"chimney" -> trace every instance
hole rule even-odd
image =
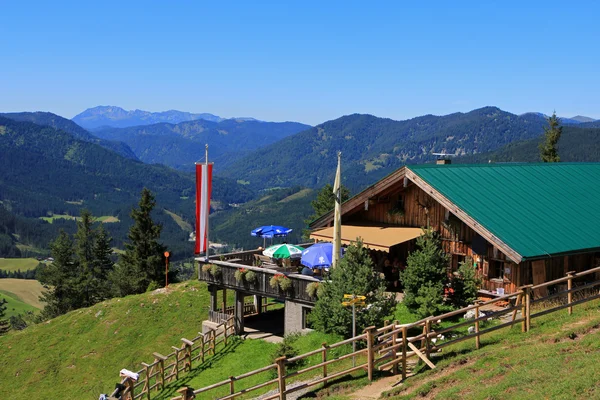
[[[451,160],[449,159],[438,159],[437,161],[436,159],[436,164],[439,165],[447,165],[451,164]]]

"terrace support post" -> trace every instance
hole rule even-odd
[[[327,360],[327,351],[328,347],[326,343],[324,341],[322,344],[322,361],[324,364]],[[327,365],[323,365],[323,378],[326,378],[327,376]],[[323,385],[326,385],[327,384],[327,380],[326,379],[323,383]]]
[[[242,335],[244,332],[244,293],[236,290],[235,293],[234,315],[234,319],[235,333],[238,335]]]
[[[475,308],[475,330],[476,338],[475,336],[476,342],[476,349],[479,350],[480,348],[480,343],[479,326],[479,322],[478,320],[480,316],[479,307],[480,309],[480,301],[476,299],[475,303],[476,307]]]
[[[373,381],[374,361],[374,333],[376,328],[373,326],[369,326],[371,327],[366,328],[364,332],[366,333],[367,345],[367,368],[368,378],[371,383]]]
[[[278,384],[279,394],[279,400],[286,400],[286,396],[285,369],[286,357],[281,357],[275,360],[275,362],[277,365]]]
[[[403,325],[402,330],[402,378],[403,382],[405,380],[407,376],[406,372],[407,366],[407,348],[408,344],[407,339],[408,341],[407,334],[407,327]]]
[[[570,271],[566,273],[568,278],[567,285],[568,292],[567,297],[567,301],[569,305],[571,304],[573,299],[571,289],[572,291],[572,280],[575,272],[574,271]],[[568,309],[568,315],[572,315],[573,310],[573,306],[569,306]]]
[[[209,288],[210,292],[210,310],[213,311],[217,311],[217,304],[218,290],[217,286],[211,284]]]
[[[398,341],[398,333],[396,332],[392,334],[392,346],[396,346]],[[398,375],[398,363],[394,363],[392,367],[392,374],[396,375],[397,373]],[[393,330],[395,331],[397,326],[399,325],[399,321],[395,319]],[[394,356],[395,359],[396,357],[396,350],[393,350]]]
[[[226,291],[228,290],[225,288],[223,288],[222,295],[222,313],[226,314],[227,295]]]
[[[261,314],[262,313],[263,303],[263,297],[258,295],[255,295],[254,297],[255,311],[257,314]]]

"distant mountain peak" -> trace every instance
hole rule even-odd
[[[583,123],[596,121],[595,119],[585,116],[578,115],[573,117],[569,118],[572,120],[574,120]]]
[[[201,119],[213,122],[220,122],[225,119],[210,113],[192,113],[175,110],[171,110],[159,112],[153,112],[137,109],[129,111],[117,106],[107,105],[103,105],[86,109],[86,110],[75,116],[72,120],[81,126],[87,129],[97,129],[101,127],[114,127],[121,128],[133,126],[150,125],[163,122],[174,124]]]

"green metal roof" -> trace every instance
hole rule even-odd
[[[600,163],[548,163],[544,164],[418,165],[407,167],[439,192],[525,259],[537,258],[557,254],[589,251],[600,249]]]

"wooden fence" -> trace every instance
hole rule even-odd
[[[153,353],[154,361],[148,364],[141,362],[143,368],[136,372],[139,376],[136,381],[129,377],[124,377],[120,384],[124,386],[124,390],[115,389],[111,396],[121,395],[121,400],[151,399],[152,390],[160,391],[170,382],[179,379],[181,373],[191,370],[195,363],[203,364],[207,357],[215,355],[220,344],[227,345],[230,336],[234,335],[234,324],[232,316],[221,314],[217,317],[222,321],[214,328],[204,334],[200,333],[194,338],[190,340],[183,338],[181,347],[172,346],[173,351],[167,355],[163,355],[157,352]]]
[[[261,398],[286,400],[287,394],[329,381],[359,370],[366,371],[369,381],[373,379],[373,371],[389,369],[393,373],[401,372],[403,380],[407,374],[407,360],[415,356],[431,368],[436,368],[431,359],[431,354],[461,341],[474,340],[475,346],[479,350],[481,336],[520,323],[523,333],[531,329],[531,319],[567,308],[570,315],[573,306],[600,298],[597,288],[600,284],[598,279],[590,281],[591,274],[600,274],[600,267],[579,273],[568,273],[566,277],[538,285],[526,285],[517,292],[437,316],[433,316],[408,324],[400,324],[396,321],[379,328],[369,326],[361,335],[330,345],[323,343],[321,348],[289,359],[284,357],[277,359],[275,363],[238,376],[232,376],[225,380],[196,390],[185,388],[179,390],[180,395],[171,400],[189,400],[200,394],[208,393],[222,387],[228,388],[229,394],[218,398],[214,393],[209,398],[232,399],[261,390],[266,391],[276,386],[276,393]],[[322,361],[294,372],[286,372],[286,366],[319,354]],[[267,371],[275,371],[277,376],[250,387],[242,383],[245,379]],[[360,350],[336,357],[330,357],[331,349],[355,343]],[[567,290],[558,290],[552,294],[544,296],[535,296],[539,289],[553,287],[561,289],[564,283]],[[456,319],[471,310],[474,318],[445,326],[444,321]],[[507,302],[509,306],[497,311],[483,312],[482,309],[499,302]],[[488,319],[506,317],[498,324],[487,324]],[[544,304],[546,308],[531,308],[535,303]],[[288,385],[300,380],[301,384]],[[254,393],[255,397],[265,393]],[[348,359],[355,360],[349,365]],[[574,299],[575,294],[579,294],[578,299]]]

